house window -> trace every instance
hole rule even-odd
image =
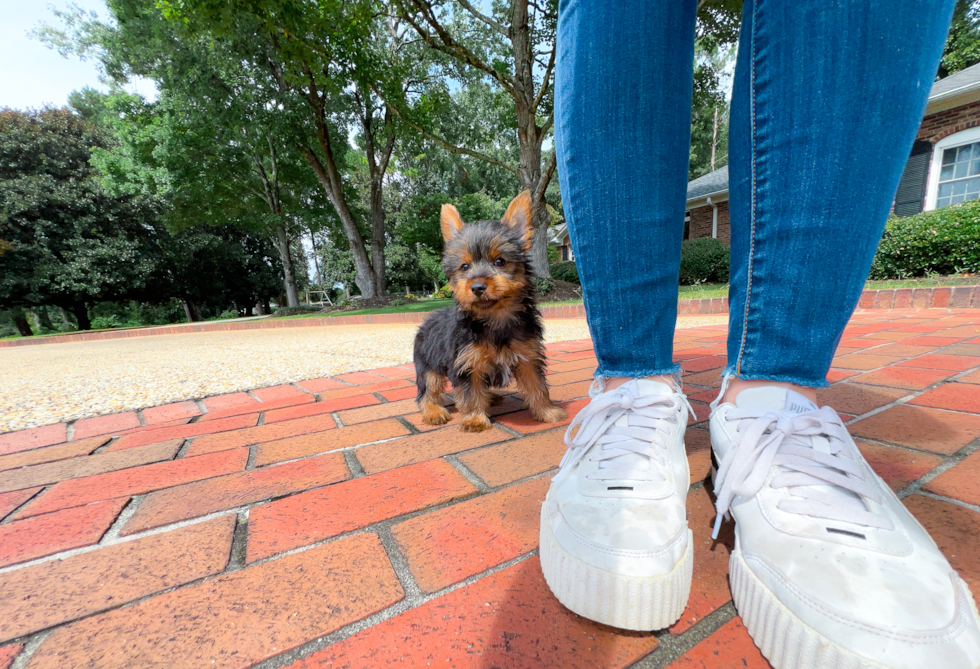
[[[562,261],[568,261],[568,246],[564,244],[561,248],[561,257]]]
[[[944,149],[942,158],[936,204],[937,207],[980,198],[980,141],[962,146]]]

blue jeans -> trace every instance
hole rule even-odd
[[[841,334],[858,301],[934,80],[955,0],[745,0],[734,84],[729,139],[731,258],[727,375],[822,387]],[[596,375],[636,377],[677,372],[672,355],[689,154],[696,0],[562,0],[559,13],[555,99],[556,145],[563,204],[599,365]]]

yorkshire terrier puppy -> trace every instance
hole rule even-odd
[[[490,389],[506,387],[514,379],[536,421],[555,422],[566,418],[566,412],[551,401],[544,373],[543,330],[540,313],[536,305],[527,256],[533,231],[530,193],[525,191],[512,201],[501,221],[479,221],[465,226],[455,206],[444,204],[441,211],[441,228],[445,243],[443,266],[455,298],[455,306],[438,310],[428,317],[418,331],[414,345],[414,359],[418,390],[417,398],[424,424],[442,425],[451,418],[442,401],[447,379],[452,383],[456,405],[462,415],[463,431],[479,432],[490,428],[489,408],[495,396]]]

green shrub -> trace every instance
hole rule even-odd
[[[580,285],[580,279],[574,261],[564,261],[555,263],[550,266],[551,277],[556,280],[564,281],[578,285]]]
[[[91,321],[91,325],[92,329],[97,330],[117,328],[123,326],[115,314],[93,318]]]
[[[453,293],[448,283],[440,288],[433,296],[434,298],[443,299],[453,298]]]
[[[680,270],[680,285],[689,285],[708,282],[728,282],[729,276],[730,246],[721,241],[713,238],[698,238],[682,242]]]
[[[976,273],[980,268],[980,202],[976,200],[906,217],[892,217],[888,221],[872,265],[870,279],[902,279],[933,274],[948,275],[960,273]]]
[[[555,282],[553,279],[540,277],[531,277],[531,283],[533,284],[538,295],[545,295],[555,286]]]
[[[240,315],[238,311],[234,309],[227,309],[220,313],[217,318],[220,319],[232,319],[240,317]]]

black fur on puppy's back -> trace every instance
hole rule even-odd
[[[455,307],[447,307],[434,312],[426,319],[417,332],[414,344],[414,359],[418,392],[417,399],[421,400],[426,391],[425,372],[432,371],[447,377],[455,387],[469,381],[469,372],[459,372],[454,365],[460,351],[469,344],[486,344],[498,349],[508,345],[514,341],[540,341],[543,336],[543,326],[540,313],[535,303],[533,289],[529,289],[523,298],[520,309],[515,313],[515,318],[502,328],[475,318]],[[500,387],[507,379],[502,369],[491,380],[491,387]]]

